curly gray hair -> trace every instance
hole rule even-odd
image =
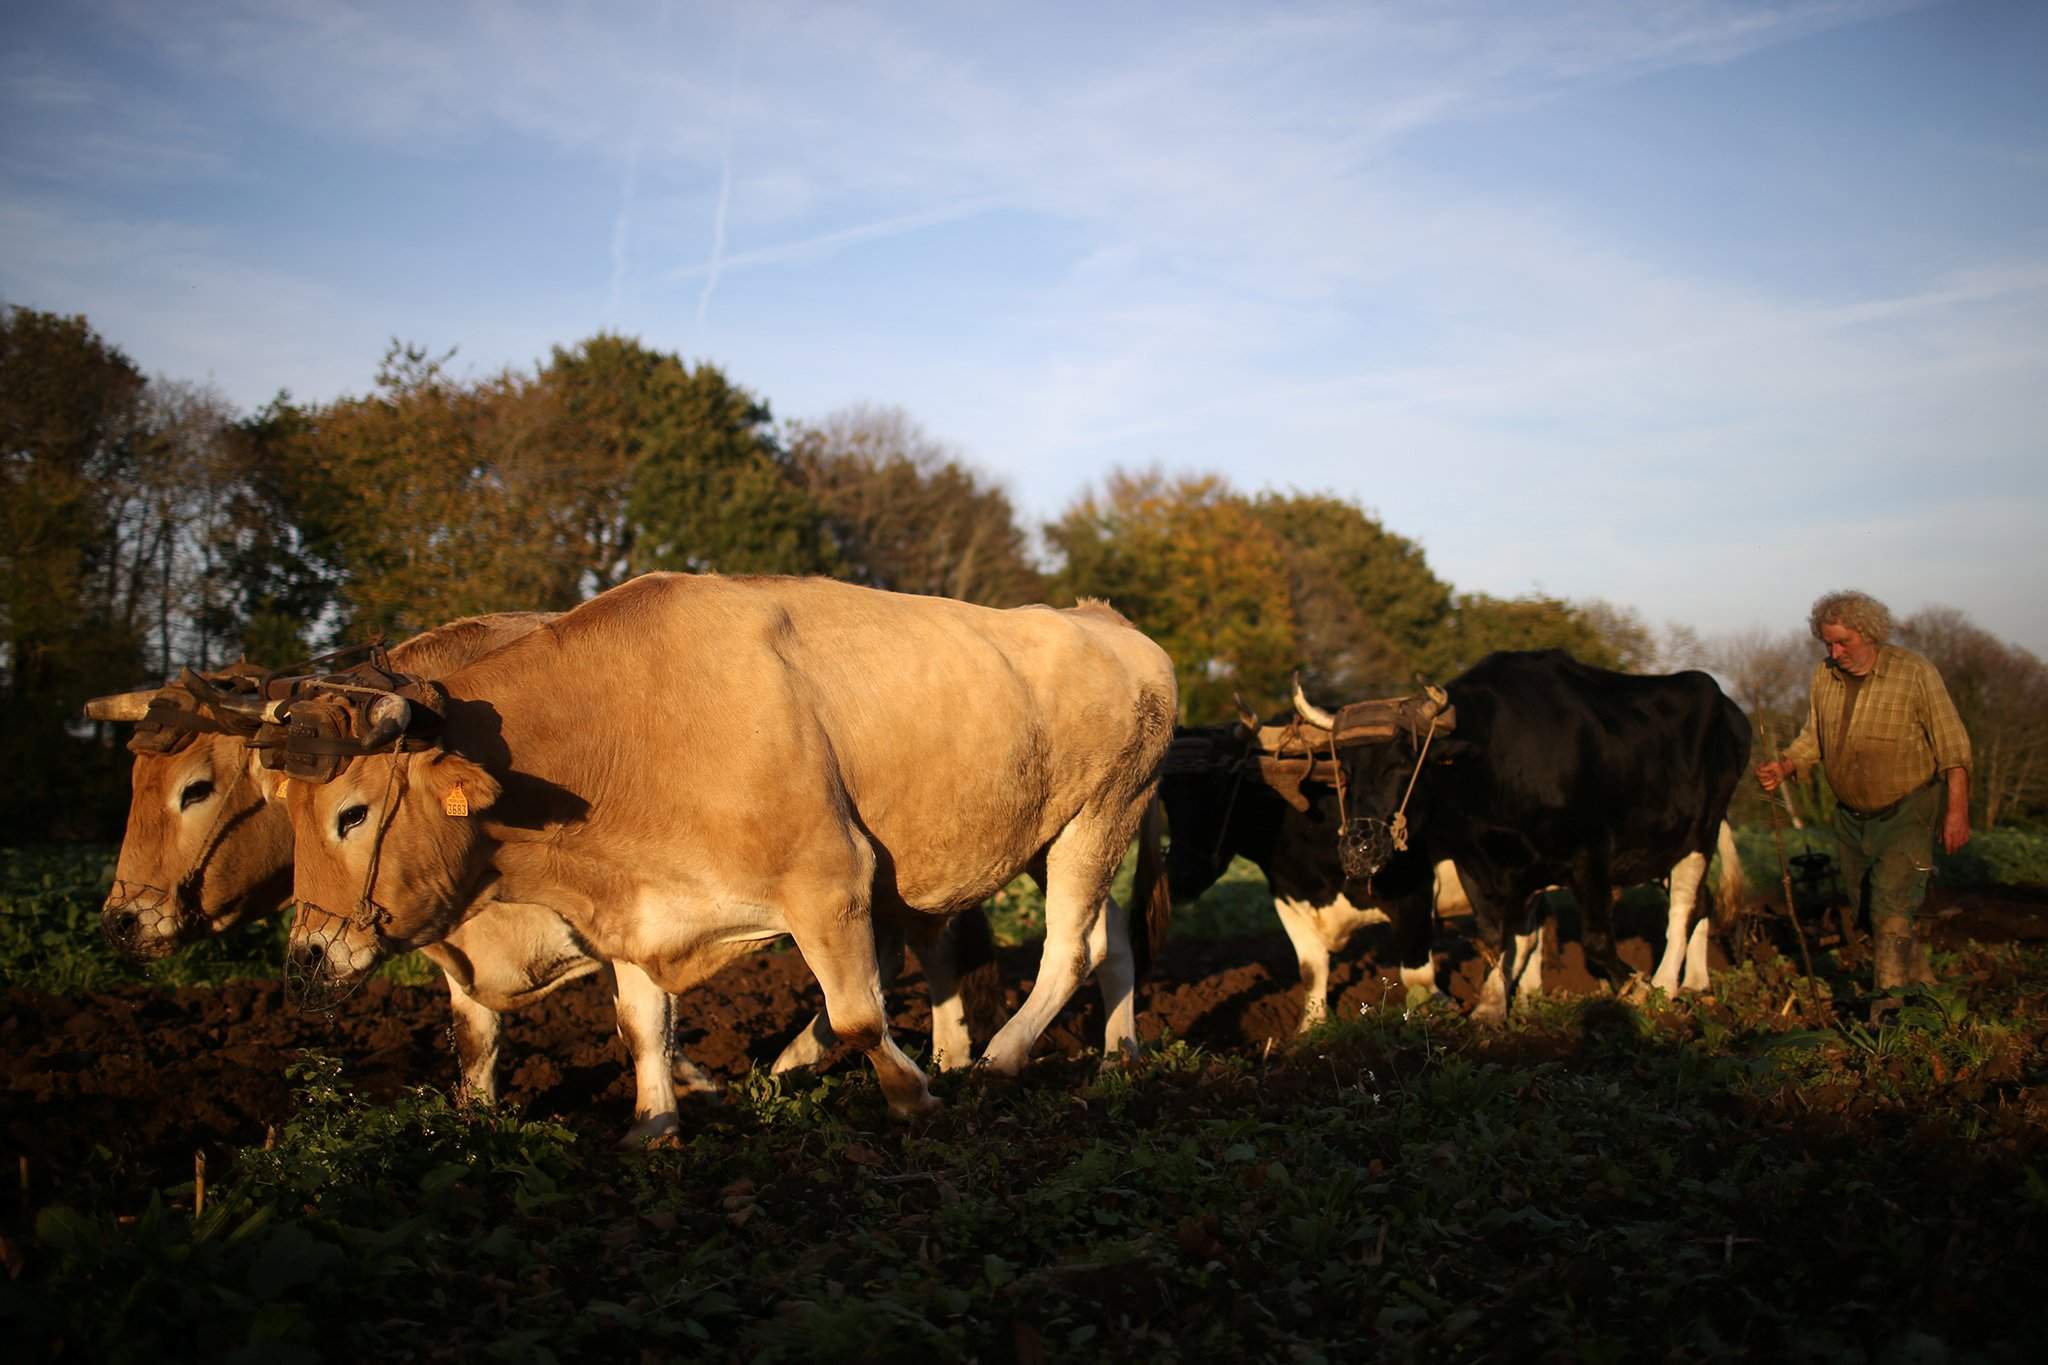
[[[1810,631],[1816,639],[1820,639],[1823,627],[1831,624],[1847,627],[1873,643],[1882,644],[1889,640],[1893,627],[1893,617],[1885,605],[1867,594],[1853,590],[1842,590],[1823,595],[1813,603],[1809,618]]]

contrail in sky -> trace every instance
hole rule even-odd
[[[607,327],[616,326],[623,295],[633,212],[650,96],[643,82],[631,136],[628,144],[619,211],[615,219],[610,248],[611,267],[605,317]],[[672,0],[663,0],[658,9],[653,46],[657,52],[664,47],[669,27]]]
[[[718,284],[723,263],[731,177],[733,126],[737,104],[737,90],[742,44],[739,29],[745,17],[743,11],[735,13],[728,75],[728,91],[721,161],[719,189],[715,208],[710,255],[705,268],[705,279],[698,298],[694,330],[701,338],[710,302]]]

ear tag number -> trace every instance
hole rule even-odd
[[[290,777],[279,778],[275,791],[275,799],[282,801],[287,797],[290,786]]]
[[[447,793],[444,799],[444,812],[451,817],[467,817],[471,811],[465,790],[458,782]]]

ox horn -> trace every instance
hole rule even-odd
[[[254,698],[246,699],[224,695],[209,703],[221,710],[271,723],[278,722],[280,711],[285,707],[287,699],[265,701]]]
[[[1262,727],[1259,718],[1247,705],[1240,694],[1233,692],[1233,699],[1241,722],[1247,730],[1255,733]]]
[[[1297,713],[1305,720],[1323,729],[1334,731],[1336,724],[1334,716],[1309,702],[1302,690],[1298,672],[1293,677],[1292,696]]]
[[[86,717],[94,721],[135,722],[145,718],[150,703],[160,689],[153,688],[92,698],[85,703],[83,710]]]
[[[378,696],[370,705],[366,714],[367,732],[362,740],[362,746],[366,751],[378,749],[396,740],[405,732],[411,717],[411,705],[406,699],[389,693]]]

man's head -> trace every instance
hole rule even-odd
[[[1879,647],[1889,639],[1893,624],[1890,612],[1882,603],[1862,592],[1847,590],[1826,594],[1814,603],[1809,618],[1810,629],[1826,650],[1830,662],[1837,668],[1854,676],[1867,676],[1874,668]]]

